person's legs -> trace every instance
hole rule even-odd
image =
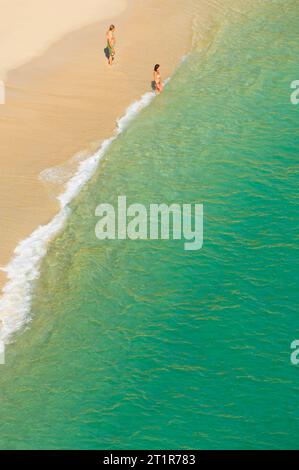
[[[156,93],[159,94],[162,92],[163,86],[161,83],[156,83]]]
[[[109,65],[112,65],[113,61],[114,61],[115,53],[114,49],[113,49],[109,47],[109,59],[108,61]]]

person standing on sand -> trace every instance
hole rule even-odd
[[[111,65],[112,65],[115,55],[115,36],[114,38],[115,27],[114,25],[110,25],[109,29],[106,34],[107,44],[107,49],[109,57],[108,58],[108,64]]]
[[[156,93],[159,94],[162,92],[163,88],[163,83],[161,78],[160,69],[160,65],[158,64],[156,64],[154,68],[154,80]]]

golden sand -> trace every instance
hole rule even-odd
[[[43,55],[8,73],[6,79],[6,104],[0,106],[0,211],[1,217],[0,266],[7,265],[17,244],[29,235],[38,225],[48,223],[58,210],[57,194],[63,190],[61,183],[49,184],[40,178],[40,173],[48,168],[62,166],[65,175],[74,170],[76,163],[70,159],[80,151],[92,152],[113,132],[117,118],[123,115],[129,104],[150,89],[153,65],[160,62],[163,79],[171,75],[183,55],[191,48],[193,14],[191,6],[194,2],[186,0],[132,0],[125,11],[102,22],[98,22],[71,33],[51,46]],[[106,28],[112,22],[116,24],[117,52],[115,63],[112,67],[108,66],[104,53]],[[208,5],[203,1],[203,21],[208,20],[204,15]],[[5,279],[2,273],[1,285]]]

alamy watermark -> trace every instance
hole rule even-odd
[[[290,346],[293,351],[290,356],[291,363],[294,365],[298,365],[299,363],[299,340],[293,340]]]
[[[95,211],[95,215],[101,219],[96,223],[95,231],[96,237],[100,240],[123,240],[127,239],[134,240],[185,240],[184,249],[192,251],[201,249],[203,244],[203,204],[150,204],[148,208],[141,204],[135,203],[128,206],[126,196],[118,196],[117,207],[106,203],[98,205]]]
[[[293,105],[295,105],[299,104],[299,80],[294,80],[290,85],[291,88],[295,90],[290,94],[290,100]]]

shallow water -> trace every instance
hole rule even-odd
[[[193,448],[298,448],[299,414],[297,403],[299,388],[299,368],[290,364],[290,344],[298,335],[298,222],[298,108],[290,103],[290,83],[298,78],[298,1],[257,2],[245,13],[226,16],[214,26],[212,42],[204,49],[195,48],[165,89],[112,144],[95,175],[71,205],[72,213],[64,230],[51,245],[42,267],[42,274],[35,291],[32,308],[32,321],[6,352],[6,365],[1,367],[0,448],[154,448],[158,449]],[[118,195],[126,195],[129,203],[204,203],[204,246],[200,251],[184,252],[183,241],[99,241],[95,236],[95,207],[102,202],[116,203]]]

